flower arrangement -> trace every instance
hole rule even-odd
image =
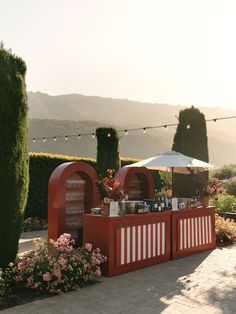
[[[120,183],[114,177],[115,170],[109,169],[107,171],[107,176],[104,178],[100,180],[96,181],[95,185],[96,185],[98,193],[99,193],[101,201],[106,204],[111,202],[112,201],[116,201],[121,202],[125,197],[125,193],[123,188],[122,188]]]
[[[49,245],[43,240],[37,240],[35,250],[31,251],[20,257],[18,257],[14,263],[10,263],[8,268],[4,270],[0,270],[0,295],[7,295],[23,289],[33,290],[39,292],[53,294],[59,294],[68,291],[77,289],[82,286],[97,281],[101,274],[100,266],[107,258],[101,254],[100,249],[97,248],[93,249],[92,244],[87,243],[82,247],[74,248],[74,240],[71,239],[71,235],[64,233],[55,241],[51,239]]]
[[[206,187],[203,188],[201,193],[203,197],[204,196],[207,196],[212,197],[218,194],[222,194],[224,191],[225,190],[221,187],[223,183],[223,182],[216,178],[211,178],[213,179],[209,179]]]

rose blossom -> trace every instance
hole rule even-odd
[[[85,243],[85,249],[89,252],[91,252],[92,248],[92,244],[90,243]]]
[[[52,278],[51,274],[47,272],[47,274],[46,272],[43,276],[43,280],[48,282],[48,280],[49,282]]]

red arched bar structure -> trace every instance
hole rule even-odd
[[[123,167],[116,173],[115,178],[120,182],[124,189],[126,194],[128,195],[129,200],[134,200],[153,199],[154,197],[154,183],[153,178],[150,171],[147,168],[143,167]]]
[[[65,232],[70,233],[74,239],[78,240],[78,231],[81,238],[78,242],[82,242],[83,226],[83,213],[90,213],[90,209],[99,205],[99,196],[96,190],[95,181],[99,179],[97,174],[93,167],[84,162],[67,162],[58,166],[53,172],[50,177],[48,185],[48,239],[52,239],[56,240],[59,236]]]

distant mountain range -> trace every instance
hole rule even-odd
[[[92,96],[85,96],[76,94],[56,96],[52,96],[38,92],[28,92],[29,106],[29,138],[45,137],[85,133],[91,133],[95,131],[97,127],[104,126],[112,126],[119,130],[129,128],[164,125],[178,122],[177,118],[180,110],[185,108],[181,106],[172,106],[165,104],[142,103],[125,99],[115,99]],[[166,129],[160,128],[150,130],[144,135],[141,130],[131,132],[125,136],[124,133],[120,134],[120,147],[121,155],[125,157],[146,158],[165,151],[171,148],[176,127],[170,127]],[[236,119],[207,122],[209,151],[210,155],[210,162],[220,165],[232,163],[236,164]],[[91,157],[96,158],[96,140],[89,136],[84,136],[80,139],[75,136],[66,141],[65,137],[57,138],[56,142],[52,139],[45,142],[41,141],[29,142],[29,150],[36,152],[44,152],[64,154],[85,157]],[[206,119],[210,119],[219,117],[236,116],[236,110],[231,110],[220,108],[199,108],[205,115]]]

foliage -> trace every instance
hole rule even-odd
[[[223,186],[229,194],[236,196],[236,176],[231,178],[223,185]]]
[[[38,218],[39,217],[27,217],[23,222],[23,228],[22,228],[24,232],[34,231],[38,230],[42,230],[47,229],[47,220]]]
[[[70,234],[62,234],[56,241],[51,240],[48,246],[44,240],[39,240],[36,244],[35,250],[31,251],[20,257],[18,257],[15,263],[10,263],[8,267],[4,270],[1,270],[4,283],[1,293],[7,295],[12,294],[22,289],[34,290],[44,292],[51,294],[57,294],[76,289],[84,285],[97,281],[101,274],[100,266],[107,258],[100,253],[100,248],[93,249],[91,243],[85,243],[84,247],[74,248],[74,240],[71,240]]]
[[[231,244],[236,243],[236,224],[233,220],[227,219],[225,219],[217,215],[216,216],[215,224],[216,230],[216,243],[221,246],[223,245],[227,245]]]
[[[209,161],[208,150],[208,144],[206,124],[205,118],[204,114],[199,111],[199,109],[195,108],[193,107],[180,111],[179,116],[179,124],[176,131],[173,142],[172,150],[182,153],[188,156],[196,158],[207,162]],[[196,176],[191,174],[190,175],[174,174],[173,177],[173,184],[174,194],[178,197],[191,197],[197,194],[196,189]],[[207,183],[208,178],[207,174],[205,178]]]
[[[217,178],[221,180],[228,179],[232,178],[232,177],[236,176],[236,166],[234,165],[224,165],[224,166],[218,169],[211,172],[211,176],[214,178]]]
[[[97,142],[97,163],[96,167],[98,174],[102,177],[106,176],[106,171],[107,169],[111,169],[118,170],[121,166],[119,150],[119,139],[117,131],[113,128],[107,128],[103,127],[105,128],[97,128],[96,130]]]
[[[95,168],[95,159],[73,157],[69,156],[61,155],[54,155],[42,153],[29,153],[30,161],[30,179],[29,192],[27,204],[25,214],[25,218],[32,217],[36,217],[45,219],[47,218],[48,196],[48,182],[51,175],[55,168],[61,164],[65,162],[72,161],[83,161],[88,163]]]
[[[105,203],[109,203],[111,201],[116,201],[121,202],[123,198],[124,200],[125,194],[125,193],[119,182],[113,177],[115,170],[107,169],[107,176],[104,178],[100,180],[96,181],[97,192],[99,193],[101,201]]]
[[[14,260],[18,250],[18,243],[21,231],[25,206],[27,198],[29,177],[28,172],[29,171],[27,145],[28,145],[28,113],[27,96],[25,83],[26,65],[24,61],[3,48],[3,44],[0,47],[0,132],[0,162],[1,166],[0,173],[0,213],[1,217],[0,224],[0,266],[6,266],[10,260]]]
[[[236,212],[236,197],[232,195],[220,195],[210,200],[210,205],[212,205],[216,207],[217,212]]]
[[[216,196],[217,195],[221,194],[225,194],[225,190],[222,188],[223,182],[220,180],[216,178],[212,178],[208,180],[207,186],[203,187],[200,191],[200,194],[203,196],[210,196],[211,198]]]

